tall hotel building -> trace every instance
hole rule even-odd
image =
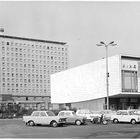
[[[51,74],[65,70],[68,68],[68,49],[66,43],[62,42],[51,41],[34,39],[17,37],[4,35],[0,35],[0,100],[1,102],[12,101],[20,104],[25,107],[30,108],[43,108],[47,109],[51,107],[50,98],[50,76]]]

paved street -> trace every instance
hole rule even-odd
[[[21,121],[23,120],[0,120],[0,138],[78,138],[85,138],[83,139],[92,138],[140,138],[140,124],[133,125],[129,124],[111,124],[113,123],[106,125],[97,125],[89,123],[88,125],[77,126],[71,125],[66,126],[62,127],[53,128],[48,126],[33,126],[35,127],[25,126],[25,124]]]

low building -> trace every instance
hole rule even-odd
[[[61,108],[66,106],[80,108],[85,108],[95,110],[101,110],[106,109],[107,98],[106,85],[106,59],[102,59],[91,63],[80,66],[54,74],[51,75],[51,102],[55,104],[59,104]],[[116,56],[109,57],[108,60],[109,82],[109,108],[114,110],[121,109],[136,109],[140,108],[140,56],[122,55],[114,55]]]

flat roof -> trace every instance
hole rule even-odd
[[[121,58],[132,59],[140,59],[140,56],[127,54],[120,54]]]
[[[5,35],[0,35],[1,38],[4,38],[17,39],[29,41],[34,41],[48,43],[52,43],[56,44],[65,45],[67,43],[65,42],[52,41],[44,40],[36,39],[28,38],[18,37]]]

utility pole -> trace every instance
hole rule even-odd
[[[106,49],[106,87],[107,101],[107,110],[109,110],[109,84],[108,77],[109,79],[108,65],[108,47],[110,46],[114,46],[118,45],[113,43],[115,42],[113,41],[108,44],[107,44],[102,41],[99,42],[101,43],[96,45],[99,46],[104,46]]]

